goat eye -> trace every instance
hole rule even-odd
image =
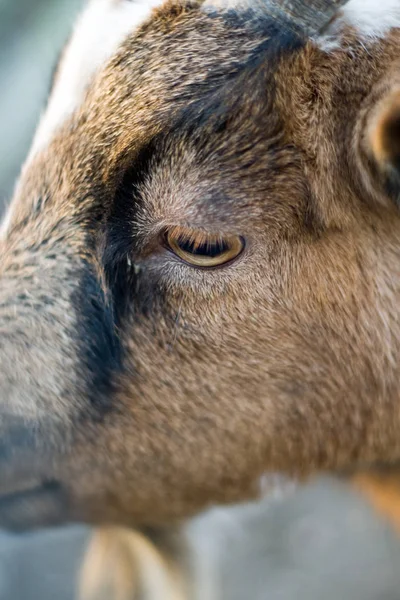
[[[166,233],[166,244],[171,251],[182,260],[193,266],[205,268],[217,267],[222,266],[234,260],[240,255],[244,248],[245,243],[243,237],[232,235],[224,235],[209,233],[203,231],[180,227],[177,227],[170,230]]]

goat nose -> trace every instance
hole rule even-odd
[[[67,472],[77,435],[82,434],[83,424],[93,415],[110,409],[109,390],[114,369],[119,367],[119,347],[114,325],[113,316],[98,278],[97,269],[77,251],[77,247],[70,248],[64,239],[50,248],[48,244],[26,250],[18,234],[17,251],[9,245],[0,264],[0,527],[29,527],[33,525],[52,524],[68,518],[67,495],[72,494]]]
[[[65,433],[73,404],[68,395],[62,392],[67,386],[65,373],[73,377],[73,360],[65,333],[65,326],[70,316],[62,317],[61,334],[56,316],[52,312],[52,305],[44,303],[39,294],[29,289],[29,281],[25,282],[26,290],[21,292],[23,280],[15,282],[1,278],[0,285],[0,528],[22,529],[60,522],[65,514],[65,493],[53,474],[53,463],[60,446],[65,446]],[[50,349],[61,346],[65,351],[57,353]],[[65,398],[64,402],[59,401],[61,397]],[[62,343],[63,336],[67,340]],[[57,445],[53,440],[57,437]]]
[[[51,360],[44,360],[43,347],[39,338],[35,348],[34,340],[24,336],[18,340],[18,330],[13,327],[13,333],[7,340],[3,337],[0,342],[0,527],[14,530],[61,523],[66,509],[65,493],[53,472],[53,465],[56,458],[66,446],[65,441],[67,426],[61,418],[61,410],[57,393],[56,382],[49,378],[49,361],[51,370]],[[68,414],[67,408],[63,411]]]
[[[56,482],[45,482],[23,491],[15,492],[0,496],[0,528],[15,531],[20,531],[37,527],[61,524],[65,518],[67,510],[67,505],[66,496],[61,485]]]
[[[46,428],[55,435],[56,428],[50,424],[35,422],[1,412],[0,417],[0,528],[12,530],[22,530],[40,526],[60,523],[65,517],[67,507],[66,494],[60,483],[53,477],[52,466],[55,456],[55,452],[51,442],[41,436],[40,430]]]
[[[2,410],[0,401],[0,528],[15,531],[60,524],[69,518],[69,497],[67,487],[63,481],[64,465],[68,460],[70,450],[68,426],[51,417],[35,419],[22,417]],[[0,383],[0,400],[3,399]]]

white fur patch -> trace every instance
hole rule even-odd
[[[337,19],[334,21],[323,35],[318,37],[315,41],[322,49],[328,52],[340,48],[341,34],[344,26],[349,26],[354,27],[358,34],[360,40],[365,43],[374,42],[383,38],[391,29],[400,28],[400,0],[350,0],[341,10]]]
[[[400,0],[351,0],[343,7],[343,20],[348,24],[354,26],[363,37],[372,38],[378,38],[384,36],[391,28],[400,28]]]
[[[0,240],[4,239],[8,230],[11,220],[12,213],[11,212],[11,208],[10,206],[7,210],[0,223]]]
[[[35,136],[30,156],[38,152],[47,146],[56,131],[68,117],[76,110],[83,98],[88,84],[95,73],[117,50],[129,34],[142,24],[150,15],[153,8],[162,4],[164,0],[90,0],[88,5],[77,22],[70,42],[66,48],[57,79],[46,110],[42,118]]]
[[[91,0],[77,23],[71,41],[66,50],[56,84],[34,139],[31,155],[37,153],[48,144],[56,130],[79,105],[83,98],[85,90],[93,75],[116,51],[126,37],[149,17],[153,7],[161,5],[164,0]],[[391,28],[400,27],[400,0],[350,0],[341,11],[342,16],[335,22],[321,41],[327,48],[340,27],[344,23],[354,26],[364,38],[380,38]],[[233,4],[238,7],[244,0],[206,0],[205,7],[214,5],[221,8]],[[247,0],[246,5],[251,4],[251,0]]]

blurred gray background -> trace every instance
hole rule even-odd
[[[191,526],[190,533],[202,553],[213,566],[218,600],[400,600],[400,542],[388,523],[377,517],[365,502],[346,488],[333,481],[321,480],[295,493],[285,500],[269,500],[258,506],[240,507],[231,511],[215,510],[206,519],[201,517]],[[83,0],[0,0],[0,206],[10,197],[15,179],[27,150],[38,118],[44,107],[52,69]],[[84,528],[73,527],[21,536],[0,534],[0,600],[72,600],[75,596],[76,575],[82,560],[88,533]]]

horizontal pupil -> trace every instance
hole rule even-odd
[[[204,256],[212,258],[219,256],[225,252],[229,249],[229,244],[221,240],[210,242],[207,241],[201,244],[196,244],[196,242],[192,240],[185,239],[181,239],[176,242],[182,251],[193,255],[200,256]]]

